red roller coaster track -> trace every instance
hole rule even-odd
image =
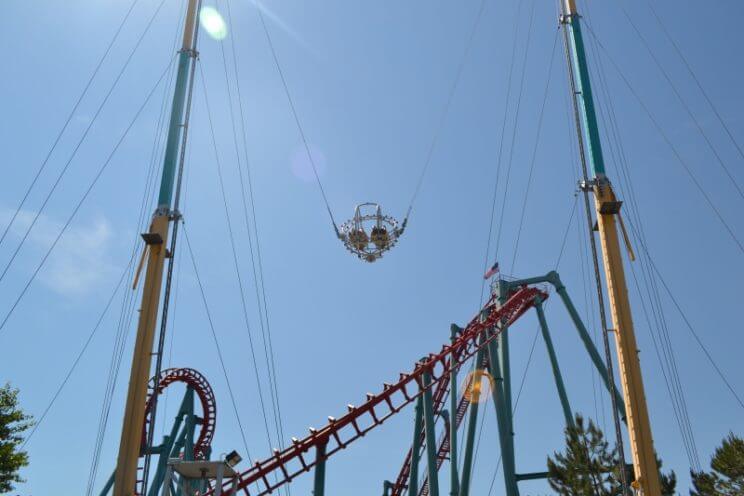
[[[393,384],[384,384],[383,391],[378,394],[368,393],[365,403],[359,406],[348,405],[348,413],[338,419],[330,417],[327,425],[319,430],[311,429],[310,435],[300,440],[292,437],[292,445],[282,450],[275,450],[273,456],[260,461],[238,475],[238,490],[242,490],[247,496],[259,496],[269,494],[301,474],[309,471],[320,461],[308,453],[313,449],[324,448],[323,460],[328,458],[363,436],[414,401],[428,388],[432,388],[435,411],[440,412],[448,391],[450,372],[453,367],[459,367],[533,306],[536,295],[547,299],[547,294],[539,289],[525,286],[520,288],[501,306],[493,296],[480,312],[450,345],[443,346],[440,352],[432,354],[418,362],[411,373],[401,373],[398,381]],[[396,485],[400,491],[405,485],[406,477],[410,470],[410,450]],[[444,440],[439,450],[441,460],[448,451],[448,441]],[[223,485],[223,494],[232,495],[232,481]],[[425,386],[423,376],[426,372],[432,376],[432,382]],[[468,408],[460,406],[457,413],[461,419],[460,410]],[[211,496],[215,490],[211,490],[204,495]],[[486,334],[487,329],[493,329],[494,333]]]
[[[182,382],[193,389],[200,401],[203,414],[201,421],[201,428],[199,436],[194,446],[194,458],[198,460],[207,458],[215,430],[216,424],[216,400],[211,387],[204,376],[196,370],[189,368],[170,368],[162,371],[159,378],[154,377],[150,380],[142,436],[142,447],[146,446],[147,434],[152,421],[151,417],[154,397],[161,394],[164,389],[175,382]]]

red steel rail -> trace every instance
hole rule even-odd
[[[390,496],[402,496],[408,485],[410,475],[412,455],[412,448],[409,448],[400,471],[394,483],[391,487]],[[437,469],[438,471],[448,457],[450,449],[450,433],[448,428],[440,442],[437,454]],[[470,401],[463,395],[460,399],[458,406],[456,417],[456,426],[459,428],[470,405]],[[500,333],[502,328],[509,325],[527,311],[531,305],[524,307],[521,313],[512,317],[510,321],[503,320],[496,323],[493,327],[496,334]],[[419,491],[418,496],[428,496],[429,492],[428,477],[426,475]],[[440,415],[442,405],[435,403],[435,415]],[[538,290],[538,294],[540,294],[543,299],[547,298],[548,294]],[[487,357],[484,357],[482,367],[486,367],[488,363]],[[420,434],[422,441],[425,436],[423,425]],[[442,384],[449,385],[449,377],[443,380]],[[489,308],[493,301],[489,301],[485,308]],[[474,324],[475,318],[469,325]],[[468,383],[465,388],[470,384]]]
[[[198,439],[194,445],[194,456],[196,460],[203,459],[207,457],[216,426],[216,400],[212,389],[204,376],[193,368],[170,368],[162,371],[159,378],[152,377],[148,386],[148,395],[146,405],[145,420],[143,425],[142,440],[142,450],[146,447],[147,433],[151,425],[151,417],[154,399],[158,395],[167,387],[176,382],[181,382],[192,388],[199,399],[202,409],[201,427]]]
[[[242,491],[248,496],[260,496],[268,494],[302,474],[311,470],[319,461],[310,451],[325,446],[325,460],[363,436],[413,402],[429,387],[434,391],[434,404],[440,408],[446,394],[451,368],[460,366],[498,335],[501,326],[510,325],[532,307],[536,296],[548,297],[543,291],[530,287],[521,287],[502,306],[492,296],[481,313],[473,319],[452,344],[443,346],[440,352],[432,354],[416,363],[414,370],[410,373],[401,373],[398,381],[393,384],[385,383],[382,392],[378,394],[368,393],[365,403],[357,407],[348,404],[348,413],[337,419],[329,416],[327,425],[319,430],[311,429],[310,435],[301,440],[292,437],[292,444],[283,450],[275,450],[273,456],[255,463],[252,467],[239,474],[237,490]],[[232,496],[232,480],[223,485],[223,495]],[[422,380],[424,372],[431,374],[432,381],[427,387]],[[496,331],[486,338],[484,332],[491,327]],[[213,489],[203,495],[210,496],[214,493]]]
[[[159,377],[153,377],[148,384],[148,394],[146,402],[145,418],[143,424],[141,440],[141,448],[140,457],[144,456],[147,444],[148,432],[152,427],[152,414],[155,398],[162,393],[165,388],[174,383],[180,382],[192,388],[199,399],[202,409],[202,417],[197,421],[201,426],[200,432],[193,449],[194,460],[207,459],[216,426],[216,402],[214,392],[205,377],[195,369],[187,368],[171,368],[162,371]],[[140,465],[138,469],[138,478],[135,483],[135,495],[143,495],[144,481],[139,477],[142,477],[144,468]],[[168,456],[168,454],[161,454],[161,456]]]

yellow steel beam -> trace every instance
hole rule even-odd
[[[137,462],[140,455],[147,389],[150,373],[155,330],[157,322],[162,283],[163,272],[169,228],[169,216],[165,214],[154,217],[149,232],[144,236],[149,244],[147,263],[143,292],[127,397],[127,407],[125,411],[114,485],[114,496],[133,496],[137,479]]]
[[[577,10],[575,2],[575,0],[564,0],[564,14],[569,16],[572,15],[577,14]]]
[[[142,236],[147,244],[146,268],[141,305],[129,382],[114,483],[113,496],[133,496],[136,490],[138,463],[142,447],[142,433],[148,382],[150,378],[155,330],[158,319],[165,259],[169,232],[174,179],[178,162],[178,150],[183,148],[181,128],[185,128],[183,113],[190,76],[189,71],[195,55],[196,21],[200,0],[189,0],[184,28],[183,41],[180,57],[170,125],[158,207],[153,217],[149,231]]]
[[[594,188],[598,227],[601,241],[605,274],[618,357],[620,377],[627,411],[627,420],[635,477],[634,487],[644,496],[660,496],[661,490],[658,468],[655,455],[648,411],[641,372],[638,350],[632,318],[617,227],[615,218],[619,213],[620,206],[610,185],[606,180],[599,180]]]

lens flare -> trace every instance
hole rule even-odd
[[[476,370],[469,373],[463,384],[463,394],[468,401],[472,404],[481,403],[487,400],[494,387],[494,378],[487,372],[483,370]]]
[[[315,182],[315,173],[313,169],[313,164],[319,176],[322,177],[325,175],[327,168],[327,160],[325,155],[321,149],[312,143],[308,145],[310,156],[308,156],[308,151],[306,147],[300,146],[296,149],[290,159],[290,165],[292,174],[303,182],[311,183]]]
[[[221,14],[214,7],[206,6],[201,9],[199,16],[200,24],[209,36],[216,40],[220,41],[227,37],[228,32],[225,21]]]

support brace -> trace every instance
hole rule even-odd
[[[317,462],[314,475],[314,485],[313,496],[324,496],[325,482],[326,452],[327,443],[317,445],[316,454]]]
[[[474,443],[477,426],[479,404],[476,397],[475,401],[471,401],[466,437],[465,449],[460,489],[460,496],[469,496],[471,474],[472,468]],[[482,369],[480,368],[483,361],[484,352],[482,348],[477,354],[475,363],[477,367],[475,377]]]
[[[574,420],[567,394],[555,351],[549,331],[542,303],[542,298],[538,296],[535,300],[535,306],[542,333],[546,346],[561,404],[566,422],[566,427],[574,427]]]
[[[505,400],[505,396],[503,376],[501,372],[503,368],[495,340],[491,340],[488,346],[490,369],[495,380],[492,392],[492,397],[497,415],[502,463],[506,493],[507,496],[518,496],[519,494],[516,477],[516,471],[513,448],[513,434],[509,420],[512,416],[507,414],[508,407]]]
[[[425,429],[427,460],[429,494],[432,496],[439,496],[439,489],[437,459],[437,447],[435,431],[435,423],[434,412],[431,389],[432,379],[430,372],[426,371],[423,375],[423,381],[425,389],[423,396],[424,417]]]
[[[611,390],[610,385],[610,378],[604,362],[595,346],[591,337],[569,296],[557,272],[552,271],[544,276],[529,278],[508,282],[509,287],[514,290],[521,286],[544,283],[548,283],[553,286],[564,304],[591,359],[602,379],[608,392]],[[625,403],[617,387],[615,387],[615,397],[618,411],[625,422],[626,419]]]
[[[452,413],[450,417],[449,437],[450,449],[450,481],[451,483],[450,496],[459,496],[459,485],[458,462],[457,451],[458,447],[457,438],[457,418],[458,404],[457,367],[453,367],[451,372],[450,385],[450,409]],[[451,326],[451,342],[454,343],[458,335],[463,330],[453,323]],[[451,359],[454,364],[456,358],[454,352]]]
[[[412,457],[409,482],[409,494],[414,495],[418,495],[418,472],[421,447],[421,434],[420,436],[423,414],[423,401],[421,397],[419,397],[415,406],[414,435],[412,447]]]

